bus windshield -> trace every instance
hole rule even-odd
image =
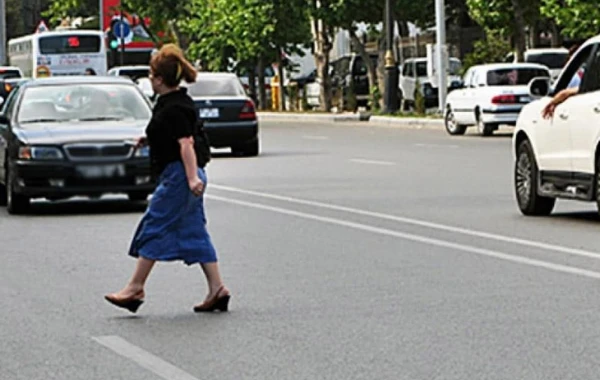
[[[66,34],[58,36],[39,37],[39,47],[40,53],[44,55],[57,54],[71,54],[94,53],[100,52],[102,42],[100,36],[70,34]]]

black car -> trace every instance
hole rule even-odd
[[[151,178],[149,152],[147,147],[136,147],[136,140],[143,136],[147,124],[151,117],[151,104],[135,85],[129,79],[87,76],[83,77],[58,77],[30,80],[22,83],[14,89],[0,110],[0,204],[6,205],[10,214],[27,211],[31,198],[64,199],[79,195],[97,197],[109,193],[126,193],[131,200],[145,200],[155,187]]]
[[[218,148],[231,148],[232,153],[249,156],[258,156],[259,150],[258,121],[256,115],[254,102],[247,95],[238,77],[231,73],[207,73],[203,72],[198,74],[196,83],[186,85],[189,94],[194,100],[200,118],[204,123],[204,129],[208,137],[211,147]]]

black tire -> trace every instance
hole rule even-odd
[[[15,215],[22,214],[28,211],[30,206],[30,199],[24,195],[18,194],[14,192],[13,180],[11,174],[7,172],[7,183],[6,187],[7,199],[7,210],[10,214]]]
[[[6,186],[0,183],[0,206],[6,206],[7,204],[7,197]]]
[[[491,136],[496,129],[497,129],[497,125],[495,124],[485,123],[483,122],[480,114],[478,112],[477,117],[477,127],[480,134],[485,137]]]
[[[555,198],[540,196],[537,191],[538,177],[539,173],[533,150],[529,141],[525,139],[518,147],[514,170],[514,183],[515,193],[520,211],[525,215],[530,216],[546,216],[551,214],[556,202]]]
[[[231,148],[234,155],[245,156],[258,156],[259,154],[260,147],[259,140],[257,139],[248,143],[241,145],[234,146]]]
[[[131,202],[142,202],[147,200],[149,194],[146,192],[130,192],[129,194],[128,192],[128,197]]]
[[[450,135],[464,135],[466,131],[467,127],[463,125],[457,123],[452,110],[450,106],[446,111],[444,119],[445,128]]]
[[[595,183],[594,189],[595,193],[595,197],[598,209],[599,214],[600,212],[600,155],[597,156],[596,162]]]

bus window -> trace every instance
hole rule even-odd
[[[100,51],[102,42],[100,37],[96,36],[78,35],[72,35],[64,34],[66,35],[42,37],[39,38],[39,47],[40,53],[45,55],[50,54],[71,54],[92,53],[96,53]]]

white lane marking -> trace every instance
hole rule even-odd
[[[180,369],[152,354],[132,344],[118,336],[101,336],[91,338],[96,342],[110,349],[120,355],[134,362],[162,378],[166,380],[199,380],[199,379]]]
[[[408,224],[449,232],[457,233],[465,235],[514,244],[584,257],[596,259],[600,259],[600,254],[594,252],[536,241],[507,236],[469,229],[404,217],[352,208],[348,207],[284,196],[260,192],[213,184],[213,188],[225,191],[248,195],[291,203],[304,205],[359,215]]]
[[[430,144],[418,143],[413,145],[417,146],[416,147],[435,148],[459,148],[459,146],[457,145],[439,144]]]
[[[329,137],[325,136],[313,136],[307,135],[302,137],[303,139],[312,140],[329,140]]]
[[[207,198],[215,200],[237,205],[274,212],[282,214],[321,222],[355,229],[382,235],[390,236],[425,244],[476,254],[482,256],[490,257],[506,261],[522,264],[564,273],[572,274],[595,279],[600,279],[600,272],[591,271],[569,266],[538,260],[488,249],[481,248],[423,236],[414,234],[406,233],[359,223],[351,222],[339,219],[321,216],[268,205],[247,202],[218,196],[211,195]]]
[[[385,161],[372,160],[364,159],[354,158],[349,160],[351,162],[362,164],[378,165],[385,166],[390,166],[397,165],[393,162]]]

